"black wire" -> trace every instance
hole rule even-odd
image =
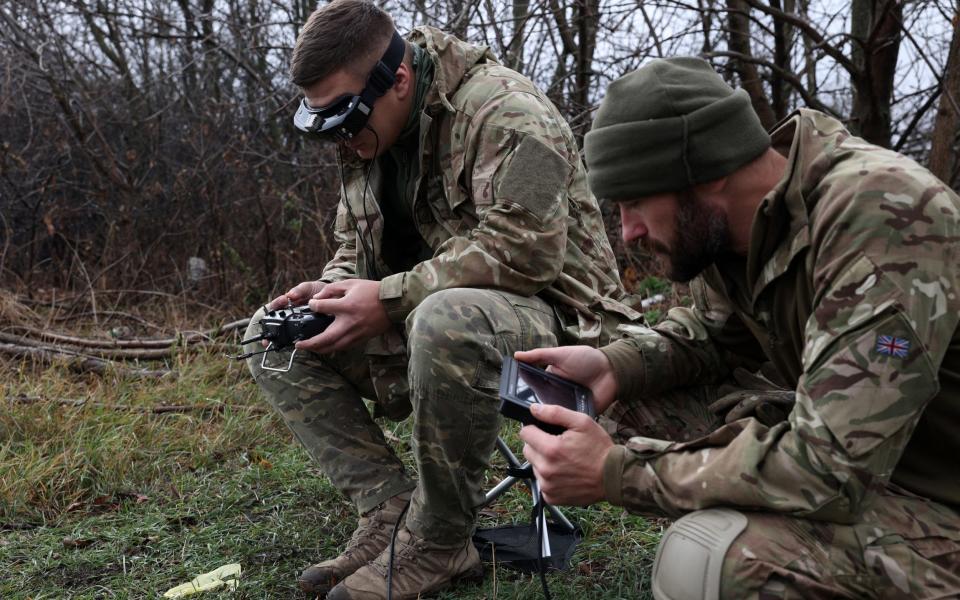
[[[387,578],[386,582],[387,588],[386,600],[392,600],[392,577],[394,557],[396,536],[399,529],[404,520],[405,515],[412,501],[412,497],[406,504],[402,510],[395,525],[391,536],[391,540],[389,550],[389,556]]]
[[[371,231],[371,223],[367,212],[366,197],[369,186],[370,175],[372,171],[375,162],[378,158],[380,141],[377,132],[366,123],[365,128],[373,133],[376,141],[374,154],[366,173],[362,202],[363,209],[368,231]],[[374,240],[371,232],[371,252],[373,260],[368,259],[372,270],[373,280],[378,281],[381,279],[377,266],[375,262],[376,258],[374,248]]]
[[[244,360],[253,356],[264,354],[272,350],[270,347],[261,351],[252,351],[247,353],[243,353],[238,355],[227,355],[227,359],[238,360]]]
[[[545,566],[543,554],[543,538],[545,534],[546,525],[543,518],[544,510],[544,502],[542,493],[538,493],[536,512],[536,521],[538,533],[538,569],[545,600],[551,600],[551,597],[545,575]]]
[[[344,202],[351,219],[353,220],[355,232],[361,247],[365,261],[369,266],[374,280],[380,279],[378,270],[375,263],[375,253],[373,247],[372,232],[371,234],[370,247],[368,248],[366,236],[362,233],[358,220],[354,214],[348,197],[346,191],[346,184],[342,168],[343,161],[341,144],[337,144],[337,163],[338,171],[344,191]],[[371,173],[376,156],[374,156],[366,170],[364,188],[362,199],[364,210],[364,216],[367,220],[366,224],[369,231],[369,215],[367,214],[365,201]],[[374,130],[370,129],[376,137],[377,143],[375,154],[379,151],[379,138]]]

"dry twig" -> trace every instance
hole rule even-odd
[[[231,322],[219,327],[202,331],[190,331],[178,332],[175,337],[160,339],[133,339],[123,340],[117,339],[87,338],[51,332],[28,326],[14,325],[11,329],[24,332],[28,335],[52,342],[89,348],[132,349],[162,348],[168,350],[175,346],[202,343],[215,337],[231,333],[244,327],[249,323],[249,318]]]
[[[36,347],[0,342],[0,354],[5,354],[20,358],[29,358],[44,364],[60,364],[81,372],[93,372],[104,376],[109,372],[115,372],[134,377],[141,377],[156,378],[165,376],[173,372],[167,369],[158,370],[127,367],[108,360],[71,351],[49,347]]]
[[[198,412],[207,413],[222,413],[228,408],[227,404],[199,405],[171,405],[139,406],[94,402],[84,399],[58,398],[50,398],[39,396],[16,395],[7,397],[8,402],[19,404],[55,403],[60,405],[76,407],[91,407],[112,410],[117,410],[158,414]],[[229,406],[230,410],[241,410],[253,414],[266,414],[270,411],[263,407],[256,406],[237,405]]]

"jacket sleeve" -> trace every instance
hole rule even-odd
[[[701,276],[689,284],[694,306],[672,308],[662,322],[653,328],[631,325],[621,327],[627,336],[601,349],[611,362],[618,385],[618,400],[627,403],[634,399],[682,386],[714,383],[722,380],[734,367],[743,366],[755,371],[764,359],[762,350],[755,338],[735,313],[726,298],[707,283]]]
[[[342,194],[337,210],[334,227],[334,239],[338,243],[338,247],[334,255],[325,266],[320,281],[326,283],[332,283],[343,280],[357,278],[357,255],[355,226],[347,208],[345,199]]]
[[[677,513],[719,505],[777,511],[815,519],[848,523],[858,520],[879,489],[888,482],[926,405],[938,393],[938,370],[957,326],[960,313],[958,265],[960,236],[960,200],[932,177],[920,178],[882,176],[882,182],[863,177],[853,192],[843,192],[831,204],[837,215],[823,215],[824,231],[812,233],[820,252],[814,257],[815,308],[806,326],[802,373],[797,389],[795,407],[787,421],[767,428],[750,417],[727,425],[704,438],[680,444],[635,437],[625,446],[614,446],[603,468],[607,499],[635,511]]]
[[[559,115],[532,93],[513,91],[493,97],[474,114],[463,145],[465,157],[463,179],[476,210],[478,222],[472,229],[445,241],[431,259],[418,264],[408,271],[386,277],[381,283],[380,298],[392,321],[401,321],[427,296],[439,290],[460,287],[495,288],[527,296],[533,295],[551,284],[560,272],[565,260],[568,208],[567,190],[578,155],[570,156]]]

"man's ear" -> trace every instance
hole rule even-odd
[[[705,196],[715,195],[722,192],[727,186],[729,178],[728,175],[714,180],[696,185],[694,190],[701,196],[707,195]]]
[[[395,80],[392,88],[398,99],[402,100],[412,93],[414,86],[414,75],[412,67],[405,61],[402,61],[395,74]]]
[[[725,200],[729,182],[729,175],[723,177],[693,186],[693,192],[699,198],[714,203]]]

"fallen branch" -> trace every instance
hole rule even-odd
[[[97,313],[98,316],[105,317],[101,324],[106,324],[112,318],[124,318],[138,323],[146,327],[163,332],[163,327],[147,321],[140,317],[126,312],[118,311],[112,311],[104,310]],[[71,313],[64,315],[53,316],[53,320],[58,322],[67,321],[75,321],[80,318],[88,316],[93,316],[93,312],[85,312],[81,313]]]
[[[247,327],[249,324],[251,319],[249,317],[241,319],[225,324],[217,329],[218,335],[226,333],[243,328]]]
[[[21,404],[33,404],[50,401],[63,405],[79,407],[87,405],[88,400],[63,398],[49,399],[44,397],[36,396],[17,395],[15,396],[8,396],[7,400],[12,403]]]
[[[76,371],[85,372],[92,372],[102,375],[114,372],[130,376],[139,377],[160,378],[173,372],[166,369],[157,370],[134,368],[123,366],[111,361],[69,350],[54,348],[29,346],[0,342],[0,354],[5,354],[20,358],[30,358],[42,364],[56,364],[66,366]]]
[[[178,340],[174,339],[162,339],[158,340],[150,339],[143,340],[135,339],[129,340],[85,338],[51,332],[27,326],[14,325],[11,329],[35,337],[52,342],[61,343],[90,348],[166,348],[177,344]]]
[[[223,413],[229,407],[225,404],[203,405],[168,405],[146,406],[136,406],[95,402],[83,399],[57,398],[49,398],[38,396],[17,395],[7,397],[7,401],[18,404],[34,404],[46,402],[75,407],[92,407],[113,410],[117,410],[155,414],[182,413],[194,412],[211,413]],[[270,411],[264,407],[241,405],[229,406],[230,410],[241,410],[253,414],[268,414]]]
[[[223,413],[229,405],[221,404],[215,405],[165,405],[152,407],[151,411],[155,414],[174,413],[182,413],[195,411]],[[254,414],[267,414],[271,412],[270,410],[262,407],[239,405],[229,406],[233,410],[242,410]]]
[[[23,332],[28,335],[49,341],[88,348],[127,349],[137,349],[160,348],[169,350],[176,346],[202,343],[211,339],[246,327],[251,319],[247,318],[228,323],[222,326],[204,331],[188,331],[180,332],[174,337],[162,339],[134,339],[122,340],[118,339],[86,338],[51,332],[28,326],[14,325],[11,329]]]
[[[96,348],[80,348],[57,345],[49,345],[39,341],[0,332],[0,341],[16,346],[33,348],[49,352],[111,360],[156,360],[170,358],[177,347],[171,347],[160,349],[118,349]]]

